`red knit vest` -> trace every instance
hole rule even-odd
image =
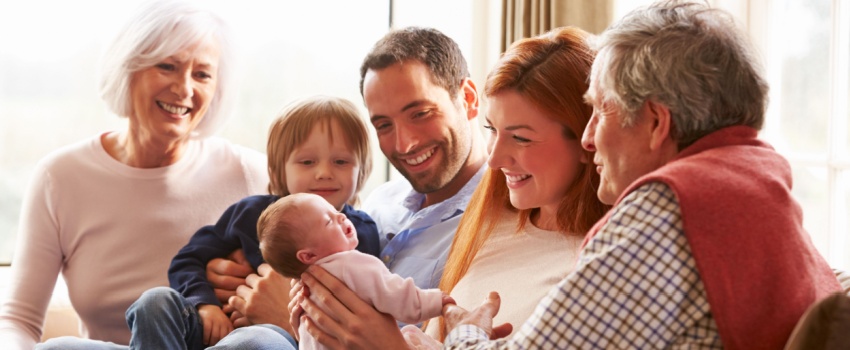
[[[757,130],[748,127],[734,126],[711,133],[680,152],[674,160],[635,181],[618,199],[615,208],[625,196],[648,182],[663,182],[672,188],[679,202],[685,233],[707,294],[707,298],[724,347],[728,349],[782,349],[795,325],[808,306],[840,288],[834,273],[813,245],[809,236],[802,226],[802,211],[791,195],[791,172],[789,164],[768,145],[757,139]],[[612,210],[591,229],[585,240],[585,245],[609,219]]]

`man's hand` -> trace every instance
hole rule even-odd
[[[419,328],[413,325],[406,325],[401,330],[403,336],[408,345],[409,349],[414,350],[437,350],[442,349],[442,344],[433,338],[426,334]],[[436,321],[435,319],[430,322]]]
[[[248,275],[254,273],[253,269],[246,259],[242,250],[238,248],[225,259],[219,258],[211,260],[207,265],[206,271],[207,279],[214,289],[217,299],[225,306],[224,312],[229,314],[232,309],[226,306],[228,299],[236,294],[237,286],[246,284],[245,279]]]
[[[443,318],[445,319],[447,332],[450,332],[458,326],[467,324],[479,327],[486,332],[491,339],[496,339],[504,337],[511,333],[512,329],[512,325],[506,323],[494,328],[493,325],[493,318],[498,313],[500,306],[500,298],[497,292],[490,292],[487,298],[479,307],[470,312],[454,304],[448,304],[443,306]]]
[[[245,279],[245,284],[237,287],[235,296],[231,297],[228,302],[230,306],[234,308],[234,315],[242,317],[232,318],[235,327],[241,327],[254,324],[273,324],[282,328],[291,334],[295,334],[289,322],[289,313],[287,307],[289,303],[290,279],[282,276],[275,272],[269,265],[264,263],[258,267],[258,274],[250,274]]]
[[[302,276],[301,280],[312,298],[300,297],[299,301],[303,310],[303,316],[300,321],[305,323],[307,331],[315,338],[317,342],[329,349],[359,350],[384,349],[403,349],[407,346],[395,320],[391,316],[378,312],[370,305],[366,303],[338,279],[319,266],[310,266]],[[314,298],[331,312],[326,313],[310,299]]]
[[[298,341],[300,341],[299,336],[300,319],[303,314],[303,310],[300,304],[303,299],[309,295],[309,290],[305,288],[299,279],[291,279],[290,282],[291,287],[289,295],[290,301],[288,304],[289,317],[289,321],[294,333],[291,333],[294,338]]]

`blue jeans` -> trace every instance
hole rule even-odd
[[[156,287],[144,292],[141,297],[126,311],[126,319],[132,333],[129,349],[204,349],[203,338],[203,329],[200,318],[195,307],[188,302],[182,295],[170,288],[164,287]],[[296,350],[297,346],[295,339],[280,327],[264,324],[238,328],[209,349],[226,350],[231,349]],[[38,345],[36,349],[75,349],[122,350],[129,347],[112,343],[72,337],[60,337]]]

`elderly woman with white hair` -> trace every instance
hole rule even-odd
[[[213,222],[228,205],[246,196],[264,192],[268,179],[264,155],[213,136],[226,119],[228,102],[232,95],[232,63],[226,25],[215,15],[183,3],[171,1],[150,3],[120,32],[103,59],[100,94],[112,112],[129,120],[125,129],[103,133],[55,151],[38,164],[24,200],[14,261],[11,293],[0,308],[0,340],[5,348],[33,348],[41,336],[45,314],[57,277],[61,273],[69,289],[70,299],[81,320],[82,337],[127,345],[131,334],[125,322],[125,310],[144,290],[168,284],[166,271],[173,256],[199,227]]]

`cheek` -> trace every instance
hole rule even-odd
[[[296,193],[305,192],[307,189],[306,185],[309,182],[305,180],[309,177],[304,169],[297,169],[296,167],[287,165],[286,168],[286,184],[287,188],[290,193]]]

